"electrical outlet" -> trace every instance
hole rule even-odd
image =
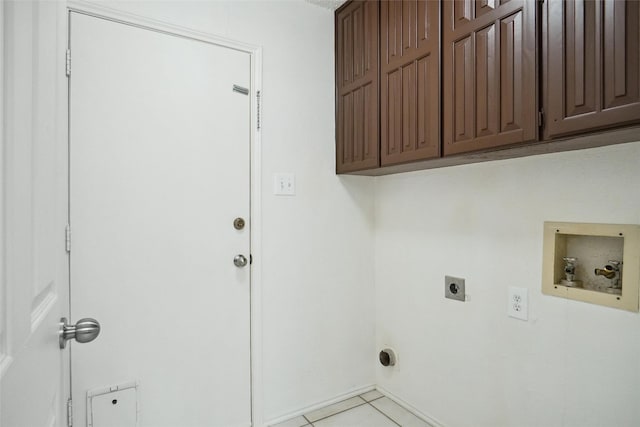
[[[528,289],[519,287],[509,287],[508,310],[508,316],[519,319],[524,320],[528,320]]]
[[[464,302],[466,298],[465,297],[465,279],[449,276],[445,276],[445,298],[456,300]]]

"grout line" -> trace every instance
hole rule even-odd
[[[366,402],[377,411],[393,422],[395,424],[400,427],[402,427],[401,425],[385,413],[373,405],[371,405],[371,402]],[[379,399],[375,399],[373,400],[377,400]]]
[[[331,417],[345,412],[358,407],[368,404],[363,398],[358,395],[357,397],[361,399],[363,403],[360,404],[344,410],[340,411],[325,417],[317,419],[313,422],[317,422]],[[308,421],[309,421],[304,414],[303,417]],[[310,423],[313,427],[313,423],[310,422]]]
[[[303,413],[302,417],[307,421],[308,425],[311,425],[313,427],[313,423],[311,423],[311,422]]]

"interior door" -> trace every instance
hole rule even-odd
[[[103,426],[250,426],[250,267],[238,255],[249,258],[250,146],[250,96],[233,87],[250,88],[250,54],[196,40],[74,12],[70,13],[70,213],[71,235],[70,273],[71,311],[74,320],[86,317],[97,318],[102,328],[99,338],[88,344],[72,343],[71,366],[74,425]],[[245,227],[233,222],[235,218],[244,218]]]
[[[66,127],[58,115],[65,111],[66,99],[58,87],[64,88],[64,50],[58,48],[58,33],[66,27],[63,5],[58,2],[2,1],[0,5],[0,82],[0,132],[2,143],[0,154],[2,173],[0,180],[0,231],[2,243],[0,247],[0,389],[0,427],[66,426],[64,409],[66,399],[64,391],[67,381],[62,375],[67,353],[60,350],[58,343],[58,329],[60,318],[68,313],[68,264],[64,241],[67,213]]]

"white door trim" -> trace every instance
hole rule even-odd
[[[10,359],[6,353],[6,326],[7,321],[6,316],[6,302],[5,291],[6,281],[4,276],[5,268],[5,262],[4,245],[5,239],[4,220],[5,198],[5,179],[3,171],[2,182],[0,186],[0,238],[3,243],[0,246],[0,278],[0,382],[7,367],[10,363]],[[5,79],[4,81],[4,42],[0,46],[0,137],[2,144],[0,147],[0,163],[4,172],[6,167],[4,160],[5,143],[4,118],[4,104],[6,101],[4,94]],[[5,40],[7,36],[4,24],[4,2],[0,2],[0,36]]]
[[[138,15],[120,11],[83,0],[67,0],[67,12],[73,11],[146,29],[196,40],[248,53],[251,59],[251,85],[250,92],[251,100],[250,175],[251,253],[253,261],[251,266],[250,329],[251,385],[251,417],[253,426],[263,426],[263,406],[262,332],[261,326],[262,310],[261,275],[262,268],[261,191],[261,132],[258,126],[258,111],[262,116],[262,105],[258,105],[258,98],[262,98],[262,47],[244,43]],[[260,117],[260,129],[263,123]]]
[[[4,219],[5,201],[7,191],[6,184],[6,178],[3,173],[0,189],[0,238],[3,243],[0,247],[0,289],[0,382],[13,359],[7,354],[8,350],[7,345],[7,329],[6,327],[8,318],[7,313],[6,295],[5,258],[4,243],[6,238],[5,233],[5,223]],[[5,115],[4,106],[6,99],[4,91],[5,85],[5,80],[4,43],[0,43],[0,138],[2,141],[2,146],[0,146],[0,164],[5,171],[6,169],[4,154],[6,148],[5,135],[5,126],[4,119]],[[7,31],[4,24],[4,2],[0,2],[0,36],[5,40],[7,36]]]

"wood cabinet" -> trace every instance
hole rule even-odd
[[[547,0],[543,34],[543,50],[546,64],[544,77],[545,87],[545,110],[549,113],[544,133],[548,137],[555,137],[615,126],[640,122],[640,3],[636,0]]]
[[[439,124],[440,120],[439,73],[440,68],[439,53],[440,30],[439,25],[439,1],[395,0],[380,2],[381,65],[381,162],[382,166],[431,158],[437,158],[440,154]]]
[[[339,10],[335,15],[336,38],[336,168],[338,173],[349,172],[379,167],[379,141],[379,6],[377,1],[354,1]]]
[[[631,128],[626,125],[640,125],[640,0],[351,0],[336,11],[336,156],[338,173],[382,174],[583,148],[639,140],[639,127]],[[608,129],[607,137],[596,136],[593,132]]]
[[[443,2],[443,139],[444,156],[533,141],[537,138],[537,98],[535,0],[459,0]]]

